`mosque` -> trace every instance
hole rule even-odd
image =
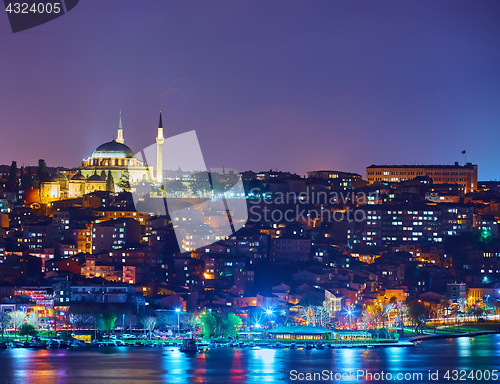
[[[113,183],[112,192],[116,192],[121,189],[116,185],[128,174],[130,184],[135,184],[143,180],[145,181],[161,183],[163,179],[163,146],[164,140],[163,131],[162,116],[160,111],[157,138],[156,136],[157,150],[156,172],[134,156],[134,152],[125,144],[120,110],[117,138],[102,144],[96,148],[90,157],[84,160],[82,166],[78,168],[76,173],[65,175],[59,172],[40,186],[40,203],[45,204],[61,199],[76,198],[95,191],[104,191],[110,188],[109,176],[111,175]]]

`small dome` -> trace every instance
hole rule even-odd
[[[134,156],[134,152],[127,146],[125,144],[119,143],[114,140],[109,142],[108,142],[101,145],[94,151],[91,157],[94,158],[131,158]]]
[[[54,176],[53,175],[53,179],[58,180],[67,180],[67,177],[63,174],[59,172],[56,172]]]
[[[53,176],[49,178],[45,183],[58,183],[58,180]]]
[[[89,176],[87,180],[90,181],[102,181],[100,182],[105,181],[101,178],[102,177],[96,174],[94,174],[90,176]]]
[[[85,180],[85,178],[82,174],[81,171],[79,171],[70,179],[73,180]]]

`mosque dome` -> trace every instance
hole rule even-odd
[[[53,176],[51,177],[43,183],[58,183],[58,179],[55,177]]]
[[[80,170],[70,179],[73,180],[86,180],[86,179],[82,174]]]
[[[101,178],[102,177],[96,174],[94,174],[90,176],[89,176],[87,180],[90,181],[105,181]]]
[[[61,180],[67,180],[67,177],[63,174],[59,172],[56,172],[54,176],[53,177],[56,181]]]
[[[94,151],[91,157],[94,158],[130,158],[134,157],[134,152],[126,145],[113,140],[113,141],[108,142],[101,145]]]

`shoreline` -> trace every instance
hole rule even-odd
[[[411,342],[415,342],[429,340],[445,339],[450,338],[468,337],[472,337],[484,335],[499,334],[500,330],[496,330],[494,331],[479,331],[458,333],[444,334],[427,334],[405,338],[403,338]]]
[[[417,343],[429,340],[451,339],[463,337],[468,337],[470,338],[478,336],[500,334],[500,329],[493,331],[481,331],[445,334],[426,334],[415,336],[402,338],[395,342],[349,343],[322,343],[321,341],[310,343],[305,342],[293,343],[271,343],[263,341],[252,343],[241,343],[212,345],[201,343],[198,347],[198,351],[203,351],[213,349],[233,348],[248,349],[252,349],[256,348],[263,349],[316,349],[320,350],[325,349],[339,349],[399,347],[412,347],[417,345]],[[145,344],[137,345],[130,344],[126,345],[115,345],[112,343],[99,343],[95,345],[85,344],[77,346],[73,345],[70,347],[61,349],[94,349],[123,347],[137,349],[135,348],[146,349],[179,348],[179,345],[170,345],[170,343],[149,345]],[[22,347],[10,347],[1,349],[15,349],[19,348],[26,349],[60,349],[58,348],[52,348],[47,345],[36,348],[26,346]]]

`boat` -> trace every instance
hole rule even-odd
[[[317,343],[316,345],[316,349],[321,350],[321,349],[325,349],[325,348],[324,344],[320,343]]]
[[[313,345],[311,344],[307,344],[305,348],[306,350],[310,350],[313,349]]]
[[[22,347],[25,348],[41,349],[47,347],[47,344],[37,339],[35,340],[27,341],[23,343]]]
[[[197,352],[198,350],[197,344],[195,339],[184,339],[182,344],[180,347],[180,351],[183,352]]]
[[[53,349],[57,349],[59,348],[59,344],[58,342],[54,340],[50,340],[47,345],[47,348]]]
[[[296,349],[296,344],[292,343],[291,345],[290,343],[289,349]]]

